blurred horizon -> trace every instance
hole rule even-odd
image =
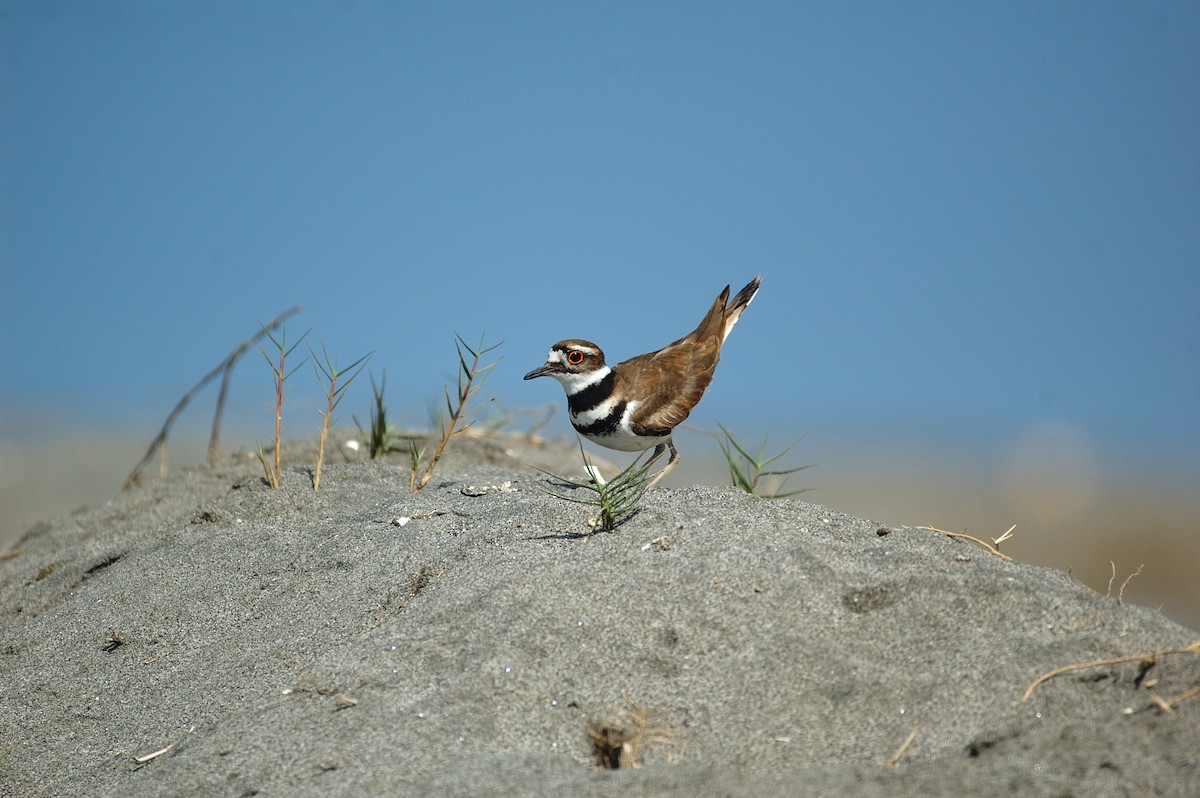
[[[1015,524],[1014,534],[1000,549],[1019,561],[1064,570],[1102,594],[1114,572],[1113,596],[1124,580],[1144,565],[1125,590],[1126,601],[1160,608],[1169,618],[1200,630],[1200,587],[1194,578],[1194,564],[1200,560],[1200,538],[1191,531],[1191,521],[1200,511],[1200,499],[1181,478],[1175,484],[1129,483],[1117,468],[1081,460],[1064,469],[1059,446],[1028,449],[1009,459],[974,456],[946,442],[882,440],[843,430],[840,439],[815,447],[807,436],[778,463],[782,467],[810,466],[792,476],[782,488],[806,490],[795,498],[896,527],[928,525],[951,532],[965,531],[985,541],[997,538]],[[162,422],[143,435],[116,433],[69,438],[45,438],[0,446],[0,504],[8,509],[0,521],[0,551],[9,548],[34,523],[103,504],[115,496]],[[676,437],[683,459],[664,487],[694,484],[729,485],[728,473],[714,437],[688,423]],[[196,425],[183,423],[170,440],[169,469],[172,474],[204,462],[207,437],[183,433]],[[256,440],[223,437],[222,456],[251,452],[257,442],[269,443],[269,422]],[[590,453],[604,461],[622,466],[630,456],[588,445]],[[566,423],[561,410],[542,433],[550,440],[572,441],[554,421]],[[769,455],[780,451],[795,439],[771,433],[766,440]],[[285,437],[285,444],[314,439],[317,430],[297,430]],[[738,441],[755,452],[764,439],[738,435]],[[144,481],[158,477],[158,458],[143,471]],[[299,407],[285,407],[285,426],[297,418]],[[964,543],[967,556],[992,556]]]

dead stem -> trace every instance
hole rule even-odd
[[[480,367],[480,359],[486,354],[496,349],[500,343],[484,348],[483,340],[474,348],[467,344],[460,336],[456,336],[456,345],[460,366],[456,393],[452,399],[448,386],[445,390],[445,398],[449,419],[442,426],[440,440],[420,479],[416,479],[416,474],[419,464],[419,458],[413,457],[413,469],[410,481],[410,492],[420,491],[428,484],[438,463],[443,455],[449,441],[468,412],[469,401],[479,389],[495,364]],[[464,348],[472,357],[469,365],[463,353]]]
[[[1145,565],[1141,564],[1136,571],[1130,574],[1122,583],[1119,588],[1117,600],[1118,605],[1123,605],[1123,596],[1125,589],[1134,577],[1140,575]]]
[[[1159,657],[1177,654],[1200,654],[1200,638],[1188,646],[1157,652],[1148,652],[1140,654],[1094,660],[1086,662],[1069,664],[1051,670],[1035,678],[1028,686],[1020,699],[1020,703],[1026,703],[1036,688],[1046,681],[1057,676],[1070,672],[1108,665],[1124,664],[1134,662],[1146,662],[1153,665]],[[1181,700],[1192,696],[1184,695]]]
[[[185,394],[168,416],[159,433],[151,443],[143,457],[128,476],[122,487],[123,492],[140,482],[142,469],[153,459],[156,452],[166,444],[170,429],[176,419],[199,392],[219,374],[224,374],[213,423],[208,449],[210,463],[214,460],[217,447],[220,424],[229,375],[235,362],[252,346],[287,319],[301,310],[301,306],[294,306],[275,317],[257,333],[238,346],[214,369],[205,376]]]
[[[893,755],[885,762],[885,767],[889,769],[893,768],[897,763],[917,736],[918,730],[915,726],[910,732]]]
[[[645,751],[652,746],[678,747],[680,743],[674,729],[660,722],[655,712],[636,702],[626,693],[625,698],[626,704],[607,717],[589,722],[584,728],[597,765],[605,769],[640,768]]]
[[[999,544],[1012,537],[1012,533],[1016,525],[1014,524],[1002,535],[989,543],[964,532],[951,532],[928,525],[920,526],[916,528],[925,531],[930,531],[953,538],[966,540],[983,548],[992,554],[1005,560],[1012,561],[1012,557],[1000,551]]]
[[[154,752],[138,757],[134,757],[133,760],[134,764],[143,765],[169,752],[174,747],[174,743],[171,743],[166,746]]]
[[[1158,699],[1165,711],[1173,711],[1174,706],[1179,704],[1186,700],[1200,695],[1200,684],[1167,699]]]

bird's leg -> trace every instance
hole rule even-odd
[[[658,444],[653,451],[650,458],[646,461],[645,468],[648,470],[651,465],[652,465],[659,459],[666,449],[666,443]]]
[[[666,466],[656,474],[652,478],[648,484],[647,489],[654,486],[676,467],[680,459],[680,457],[671,440],[669,438],[665,443],[659,444],[647,465],[648,466],[660,457],[666,447],[670,449],[670,457]]]

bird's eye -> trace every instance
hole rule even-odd
[[[573,365],[577,365],[583,362],[584,358],[584,353],[579,350],[570,350],[567,354],[567,362]]]

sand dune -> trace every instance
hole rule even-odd
[[[11,558],[1,562],[0,778],[13,795],[889,795],[1200,794],[1200,697],[1164,712],[1162,704],[1200,685],[1200,655],[1162,654],[1148,667],[1135,655],[1183,648],[1200,636],[1150,609],[1118,604],[1057,570],[1002,560],[969,543],[909,528],[894,528],[795,500],[767,502],[724,487],[657,488],[634,517],[611,533],[588,534],[587,508],[550,498],[518,460],[561,471],[575,467],[572,447],[467,438],[425,492],[410,496],[404,469],[377,461],[331,465],[314,494],[305,465],[290,466],[280,490],[269,489],[246,458],[153,481],[100,506],[32,528]],[[647,723],[637,769],[599,769],[589,735],[639,716]],[[1121,656],[1136,659],[1055,676],[1020,701],[1033,678],[1060,665]],[[884,765],[913,734],[894,768]]]

